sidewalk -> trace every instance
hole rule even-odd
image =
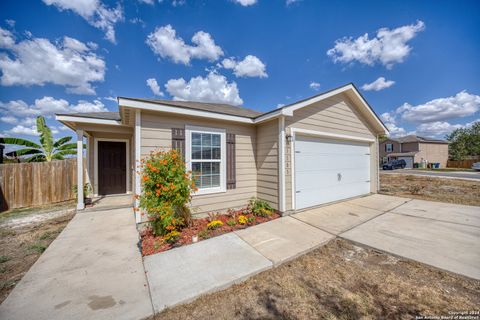
[[[140,254],[137,245],[139,238],[131,208],[94,212],[81,212],[77,214],[58,237],[47,249],[27,273],[0,307],[0,319],[72,320],[79,319],[141,319],[152,315],[152,307]]]
[[[311,226],[291,217],[284,217],[243,230],[237,231],[165,252],[145,257],[145,266],[155,313],[159,313],[166,308],[190,301],[202,294],[223,289],[233,284],[238,283],[260,272],[271,268],[283,262],[287,261],[324,244],[335,236]]]

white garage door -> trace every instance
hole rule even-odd
[[[296,209],[300,209],[370,193],[370,148],[368,143],[324,139],[322,138],[297,136],[295,142],[295,202]]]
[[[399,157],[396,159],[401,160],[401,159],[405,160],[406,164],[406,168],[410,168],[409,169],[413,168],[413,157]]]

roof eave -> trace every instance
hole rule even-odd
[[[139,109],[172,113],[202,117],[207,118],[211,118],[229,121],[245,123],[251,124],[255,123],[253,118],[226,114],[184,107],[177,107],[160,103],[156,103],[120,97],[118,99],[119,109],[126,107],[135,109]]]

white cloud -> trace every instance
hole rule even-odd
[[[395,83],[395,81],[391,80],[387,80],[383,77],[379,77],[379,78],[372,82],[373,83],[364,84],[361,88],[366,91],[372,91],[370,90],[379,91],[388,88],[394,85]]]
[[[402,127],[398,127],[396,123],[396,121],[394,113],[390,113],[386,112],[382,114],[381,113],[380,117],[383,121],[385,125],[389,130],[389,136],[393,137],[402,136],[406,134],[406,130]]]
[[[6,131],[5,132],[6,135],[24,135],[37,136],[39,135],[37,131],[36,125],[28,126],[20,125],[16,125],[16,126]]]
[[[444,98],[440,98],[429,101],[424,104],[414,106],[406,103],[396,109],[395,113],[401,116],[403,120],[415,123],[430,122],[442,121],[450,119],[464,117],[472,115],[480,110],[480,96],[471,94],[464,90],[456,94],[457,95]]]
[[[286,5],[288,6],[295,3],[302,1],[303,0],[286,0]]]
[[[260,59],[255,56],[251,55],[247,55],[244,59],[240,61],[236,61],[234,57],[229,58],[222,60],[222,66],[227,69],[232,69],[235,76],[240,77],[254,77],[265,78],[269,76],[266,72],[266,66]]]
[[[454,96],[444,98],[440,98],[429,101],[424,104],[413,106],[406,103],[391,112],[382,113],[381,117],[385,124],[391,131],[391,135],[403,135],[407,131],[397,125],[397,118],[406,123],[417,124],[416,133],[420,135],[436,137],[445,135],[456,129],[471,126],[473,122],[465,124],[452,124],[445,120],[449,120],[470,116],[480,111],[480,96],[467,93],[466,91],[462,91]]]
[[[5,21],[8,26],[12,28],[15,26],[16,22],[15,20],[10,19],[6,19]]]
[[[390,69],[394,64],[403,62],[406,57],[410,54],[411,48],[407,43],[416,36],[417,33],[425,30],[425,25],[422,21],[418,21],[414,24],[408,25],[393,29],[383,28],[379,29],[375,37],[370,40],[368,32],[354,40],[352,37],[345,37],[335,41],[335,46],[327,51],[327,55],[331,57],[335,63],[352,63],[357,62],[371,66],[377,63],[380,63]]]
[[[280,104],[277,104],[276,108],[280,108],[286,105],[282,103],[278,103]]]
[[[123,9],[119,3],[115,8],[108,8],[99,0],[43,0],[44,3],[48,5],[53,5],[61,11],[70,10],[76,13],[86,20],[91,25],[105,32],[105,38],[111,42],[116,43],[114,26],[118,22],[124,20]]]
[[[152,5],[156,2],[153,0],[137,0],[141,3],[145,3],[146,4]]]
[[[164,94],[160,89],[160,88],[155,78],[150,78],[146,80],[147,86],[149,86],[154,95],[159,96],[164,96]]]
[[[445,121],[438,121],[434,122],[428,123],[423,123],[418,126],[416,130],[417,135],[430,137],[443,136],[451,132],[456,129],[458,129],[464,127],[463,125],[457,124],[453,125]]]
[[[117,102],[117,98],[112,96],[107,96],[109,97],[103,97],[104,100],[110,101]]]
[[[188,81],[186,81],[182,78],[178,79],[172,79],[167,82],[165,86],[166,90],[176,100],[187,100],[205,102],[209,102],[224,103],[234,105],[241,105],[243,102],[239,95],[239,91],[235,82],[228,82],[225,76],[218,74],[214,72],[210,72],[205,78],[200,76],[192,78]]]
[[[234,2],[243,6],[249,6],[253,5],[257,3],[257,0],[234,0]]]
[[[14,100],[7,102],[0,102],[0,114],[4,117],[26,117],[31,120],[22,119],[21,122],[24,126],[27,122],[34,123],[35,117],[41,115],[50,116],[56,113],[90,112],[99,112],[108,111],[100,100],[94,100],[91,102],[83,100],[79,100],[76,104],[71,104],[67,101],[63,99],[56,99],[52,97],[46,96],[40,99],[36,99],[32,105],[29,105],[22,100]]]
[[[15,38],[11,32],[2,28],[0,28],[0,48],[7,49],[12,48],[15,44]]]
[[[320,83],[313,81],[309,84],[309,87],[313,90],[318,91],[320,88]]]
[[[0,116],[0,121],[10,124],[15,124],[19,121],[18,120],[16,117],[12,116],[2,116],[1,118]]]
[[[210,34],[203,31],[199,31],[195,33],[191,40],[194,45],[187,45],[182,38],[176,36],[176,32],[170,24],[162,27],[157,27],[154,32],[148,35],[146,42],[150,47],[154,53],[165,59],[169,58],[176,63],[189,64],[191,59],[206,59],[210,61],[216,61],[224,54],[222,49],[216,45]]]
[[[26,86],[35,85],[42,86],[49,83],[65,86],[68,93],[87,94],[96,94],[91,82],[104,81],[105,69],[105,61],[91,50],[94,44],[85,44],[75,39],[68,37],[64,37],[61,43],[52,43],[48,40],[43,38],[34,38],[12,43],[9,39],[13,39],[10,33],[0,28],[0,47],[8,50],[11,54],[10,56],[6,54],[0,55],[0,69],[2,73],[0,82],[3,86],[22,85]]]

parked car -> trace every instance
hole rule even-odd
[[[403,169],[406,167],[406,163],[405,160],[401,159],[399,160],[393,160],[383,165],[383,170],[390,170],[399,169],[399,168]]]
[[[471,168],[477,171],[480,171],[480,162],[477,162],[473,164]]]

